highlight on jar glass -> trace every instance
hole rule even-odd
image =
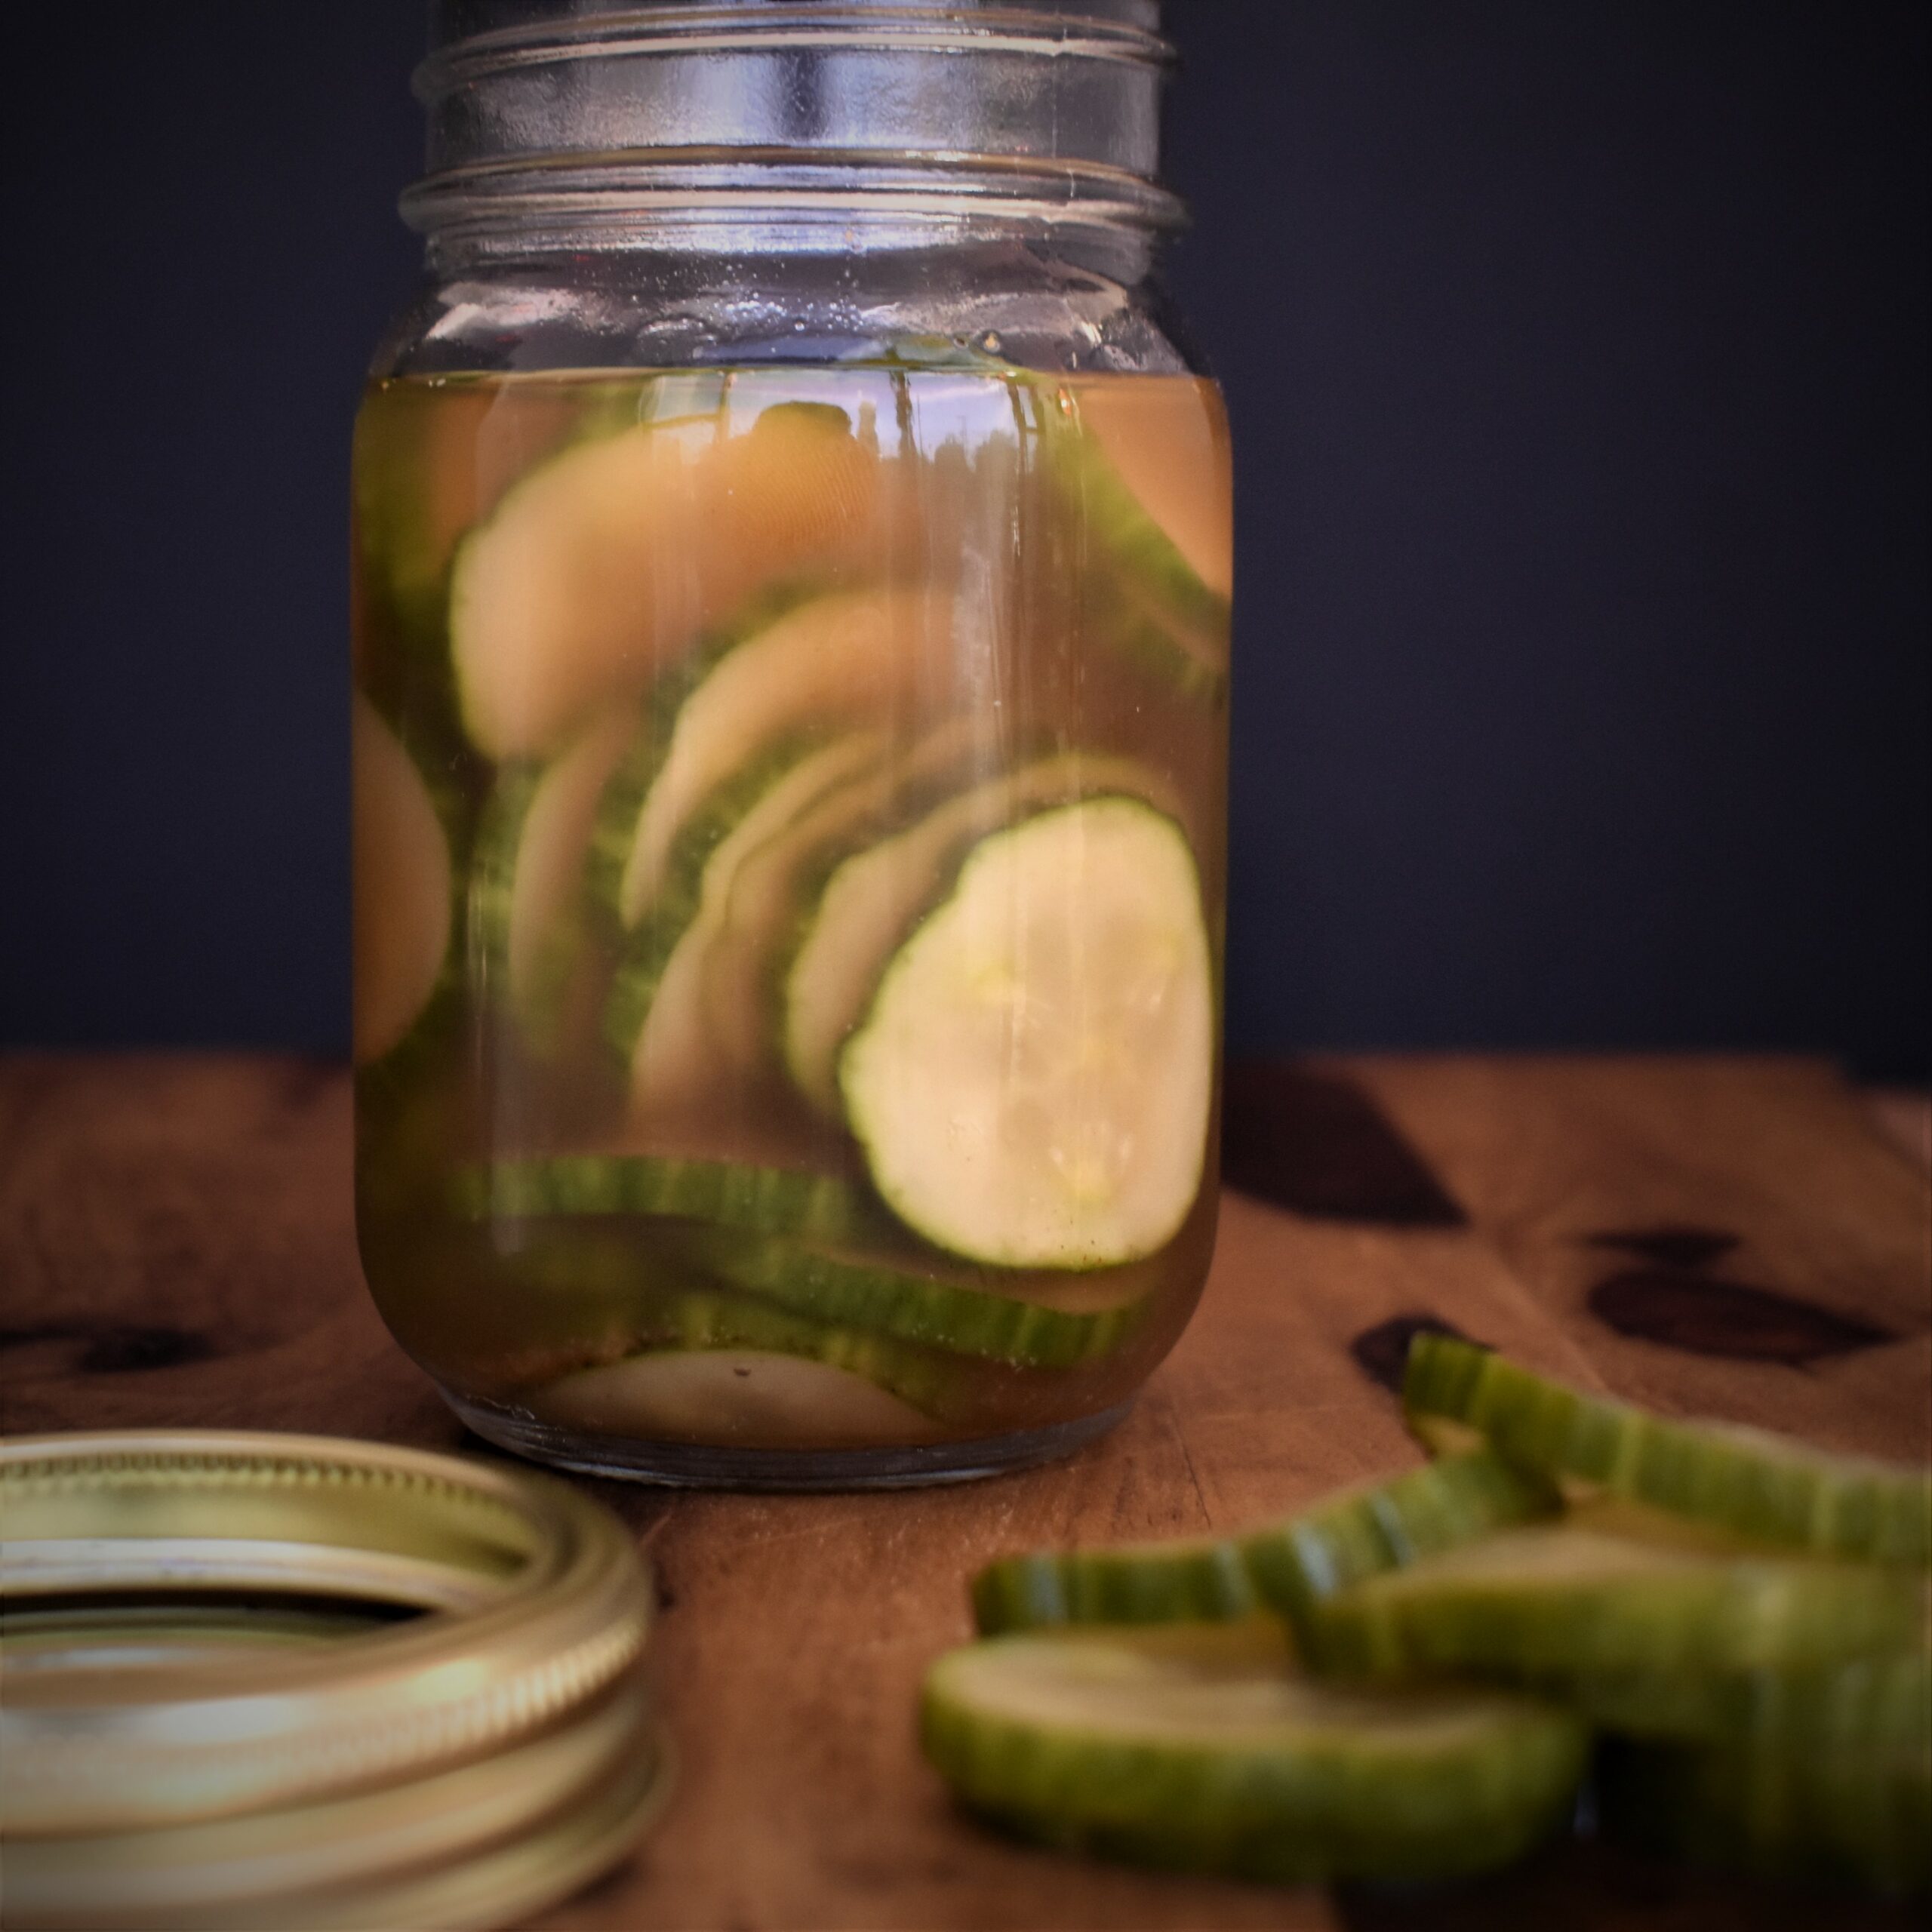
[[[365,1268],[386,1321],[474,1429],[553,1463],[661,1480],[795,1486],[919,1481],[984,1473],[1066,1451],[1116,1422],[1191,1314],[1212,1253],[1216,1201],[1232,512],[1228,435],[1218,394],[1177,346],[1152,271],[1176,205],[1154,182],[1153,106],[1166,52],[1140,0],[1044,11],[761,8],[698,36],[682,7],[605,18],[540,6],[463,8],[417,81],[431,111],[431,176],[405,203],[429,235],[429,281],[380,355],[356,429],[354,768],[358,1220]],[[549,60],[583,83],[547,122],[512,98]]]

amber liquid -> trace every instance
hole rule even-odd
[[[872,817],[846,815],[835,853],[901,828],[947,798],[1061,758],[1139,770],[1192,850],[1217,980],[1223,903],[1229,487],[1226,429],[1217,392],[1195,379],[872,366],[392,380],[368,391],[356,438],[358,1210],[363,1261],[381,1312],[404,1346],[457,1397],[570,1428],[586,1374],[645,1355],[713,1344],[691,1303],[749,1312],[743,1334],[881,1385],[906,1406],[908,1441],[971,1441],[1093,1414],[1121,1402],[1171,1346],[1197,1300],[1214,1242],[1213,1108],[1193,1206],[1158,1252],[1097,1271],[993,1266],[942,1252],[885,1216],[860,1257],[956,1286],[1074,1310],[1133,1303],[1140,1315],[1089,1359],[1044,1367],[948,1347],[945,1334],[832,1337],[795,1297],[774,1330],[754,1289],[718,1278],[706,1259],[718,1229],[673,1215],[505,1212],[475,1177],[543,1156],[685,1158],[868,1184],[863,1152],[842,1120],[804,1095],[774,1037],[775,993],[764,955],[794,944],[811,866],[772,875],[790,889],[683,978],[648,1049],[628,1048],[653,972],[690,927],[691,893],[669,888],[629,926],[615,915],[638,785],[671,756],[694,668],[812,595],[888,600],[897,652],[805,678],[795,729],[721,725],[713,775],[747,797],[699,783],[659,872],[691,872],[691,817],[709,810],[721,840],[757,801],[760,757],[776,776],[822,752],[825,786],[797,777],[795,819],[844,786],[871,785]],[[819,1423],[623,1406],[620,1395],[594,1411],[593,1432],[785,1449],[878,1444],[876,1416],[847,1441],[834,1403]],[[767,840],[789,829],[781,800],[766,807]]]

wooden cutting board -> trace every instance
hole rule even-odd
[[[1008,1846],[955,1814],[914,1748],[912,1700],[924,1664],[969,1632],[963,1580],[993,1555],[1035,1546],[1224,1531],[1291,1509],[1336,1484],[1417,1460],[1389,1386],[1415,1324],[1444,1323],[1551,1371],[1677,1413],[1713,1414],[1786,1429],[1830,1447],[1921,1460],[1932,1454],[1932,1203],[1924,1170],[1827,1066],[1801,1060],[1457,1057],[1245,1066],[1230,1078],[1225,1205],[1214,1269],[1195,1323],[1118,1431],[1065,1463],[964,1487],[872,1496],[684,1495],[595,1484],[635,1527],[657,1567],[664,1606],[657,1667],[683,1763],[678,1792],[647,1847],[626,1869],[543,1919],[549,1932],[674,1928],[1413,1927],[1690,1927],[1903,1923],[1903,1915],[1686,1875],[1586,1847],[1560,1847],[1515,1873],[1445,1894],[1282,1892],[1147,1875]],[[8,1432],[140,1426],[282,1428],[459,1447],[462,1432],[381,1327],[361,1282],[350,1221],[349,1081],[340,1069],[283,1057],[21,1057],[0,1063],[0,1420]]]

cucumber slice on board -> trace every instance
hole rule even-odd
[[[873,995],[887,962],[921,914],[940,899],[974,843],[1044,808],[1112,792],[1140,798],[1178,817],[1180,803],[1172,786],[1143,764],[1106,755],[1068,752],[1044,758],[972,786],[917,817],[912,824],[846,857],[830,867],[795,931],[789,954],[781,961],[783,1048],[787,1068],[800,1091],[822,1112],[836,1118],[843,1110],[838,1079],[838,1057]]]
[[[989,1639],[943,1656],[927,1676],[920,1710],[924,1750],[960,1798],[975,1809],[1051,1844],[1171,1867],[1281,1881],[1447,1878],[1506,1865],[1566,1822],[1586,1759],[1585,1730],[1570,1713],[1508,1694],[1456,1690],[1394,1697],[1313,1682],[1298,1674],[1282,1626],[1260,1620],[1133,1631],[1072,1631]]]
[[[880,1195],[904,1223],[943,1250],[996,1265],[1087,1269],[1135,1260],[1155,1252],[1177,1233],[1198,1193],[1208,1140],[1215,1071],[1215,971],[1193,857],[1179,825],[1137,798],[1104,796],[1047,811],[977,845],[960,869],[952,895],[919,924],[887,968],[866,1016],[839,1061],[846,1114]]]
[[[663,882],[641,925],[632,931],[614,975],[605,1013],[606,1039],[629,1062],[632,1105],[636,1109],[692,1097],[716,1069],[704,1038],[701,963],[703,951],[720,917],[729,881],[746,853],[792,819],[820,793],[877,755],[884,746],[884,733],[873,731],[826,744],[809,739],[788,741],[762,752],[748,768],[720,785],[684,826],[672,851]]]
[[[1426,1433],[1444,1422],[1479,1431],[1509,1460],[1567,1483],[1590,1484],[1651,1507],[1765,1543],[1847,1558],[1922,1567],[1932,1565],[1932,1472],[1830,1455],[1789,1440],[1737,1426],[1657,1417],[1626,1404],[1567,1389],[1458,1338],[1423,1333],[1411,1344],[1403,1394],[1406,1411]]]
[[[1863,1657],[1912,1652],[1927,1643],[1928,1601],[1925,1582],[1911,1573],[1803,1559],[1738,1561],[1559,1525],[1514,1529],[1365,1581],[1311,1608],[1306,1639],[1312,1661],[1344,1675],[1398,1676],[1472,1670],[1522,1684],[1582,1688],[1591,1680],[1817,1668]]]
[[[804,570],[835,575],[882,555],[890,521],[881,511],[877,447],[856,435],[844,411],[820,403],[777,402],[739,431],[735,405],[709,415],[645,423],[568,448],[525,477],[461,544],[451,572],[450,640],[465,724],[477,747],[496,759],[538,755],[555,746],[585,712],[609,698],[645,689],[704,632],[765,586]]]
[[[986,733],[983,720],[969,713],[949,720],[868,772],[831,791],[745,857],[729,883],[723,915],[706,949],[703,971],[709,1032],[732,1069],[743,1076],[759,1074],[778,1066],[778,992],[773,983],[774,966],[786,934],[798,928],[803,900],[832,856],[857,849],[897,801],[950,774],[969,761]]]
[[[1655,1852],[1767,1878],[1847,1883],[1885,1894],[1919,1894],[1932,1887],[1932,1732],[1913,1749],[1820,1751],[1810,1744],[1793,1749],[1771,1737],[1691,1745],[1609,1738],[1598,1756],[1595,1784],[1599,1818],[1606,1835]]]
[[[863,590],[807,598],[712,653],[659,733],[663,748],[629,841],[616,903],[623,924],[637,926],[670,880],[682,832],[713,792],[754,764],[768,748],[817,728],[886,717],[912,703],[921,685],[938,688],[954,671],[954,605],[949,598],[922,592]]]
[[[891,1229],[889,1220],[862,1188],[848,1180],[823,1173],[702,1158],[621,1153],[581,1153],[499,1161],[461,1169],[452,1177],[451,1203],[458,1214],[471,1220],[521,1220],[551,1217],[675,1217],[757,1232],[789,1235],[831,1242],[864,1242]]]
[[[1082,1293],[1054,1300],[1051,1287],[995,1292],[983,1274],[964,1280],[903,1257],[804,1244],[793,1241],[713,1235],[697,1237],[691,1245],[696,1257],[718,1280],[831,1323],[1029,1368],[1069,1367],[1110,1353],[1130,1337],[1145,1318],[1154,1283],[1144,1271],[1124,1270],[1125,1280],[1108,1276],[1078,1278]]]
[[[1100,1549],[1042,1552],[1001,1559],[982,1570],[971,1586],[977,1624],[983,1634],[1065,1624],[1131,1624],[1237,1619],[1269,1610],[1301,1624],[1312,1604],[1366,1578],[1552,1512],[1558,1501],[1549,1484],[1518,1474],[1485,1451],[1429,1464],[1388,1481],[1349,1487],[1298,1515],[1235,1538],[1183,1540]]]
[[[452,870],[449,844],[426,783],[394,732],[359,691],[353,697],[351,728],[354,904],[354,1058],[361,1066],[380,1060],[403,1041],[429,1004],[444,972],[453,922]]]
[[[636,712],[623,709],[594,722],[550,764],[505,770],[477,835],[469,904],[473,942],[488,987],[500,992],[531,1047],[546,1051],[554,1045],[561,1006],[588,939],[584,887],[601,798],[638,732]]]

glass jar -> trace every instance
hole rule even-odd
[[[1115,1423],[1188,1320],[1209,1265],[1216,1214],[1231,511],[1228,439],[1218,394],[1191,365],[1152,269],[1179,206],[1153,180],[1165,48],[1150,0],[998,6],[769,4],[611,8],[589,0],[443,0],[417,87],[429,112],[429,174],[402,204],[426,238],[426,277],[379,351],[355,434],[355,741],[357,1206],[364,1267],[387,1324],[478,1434],[551,1463],[656,1480],[798,1487],[910,1482],[980,1474],[1065,1452]]]

